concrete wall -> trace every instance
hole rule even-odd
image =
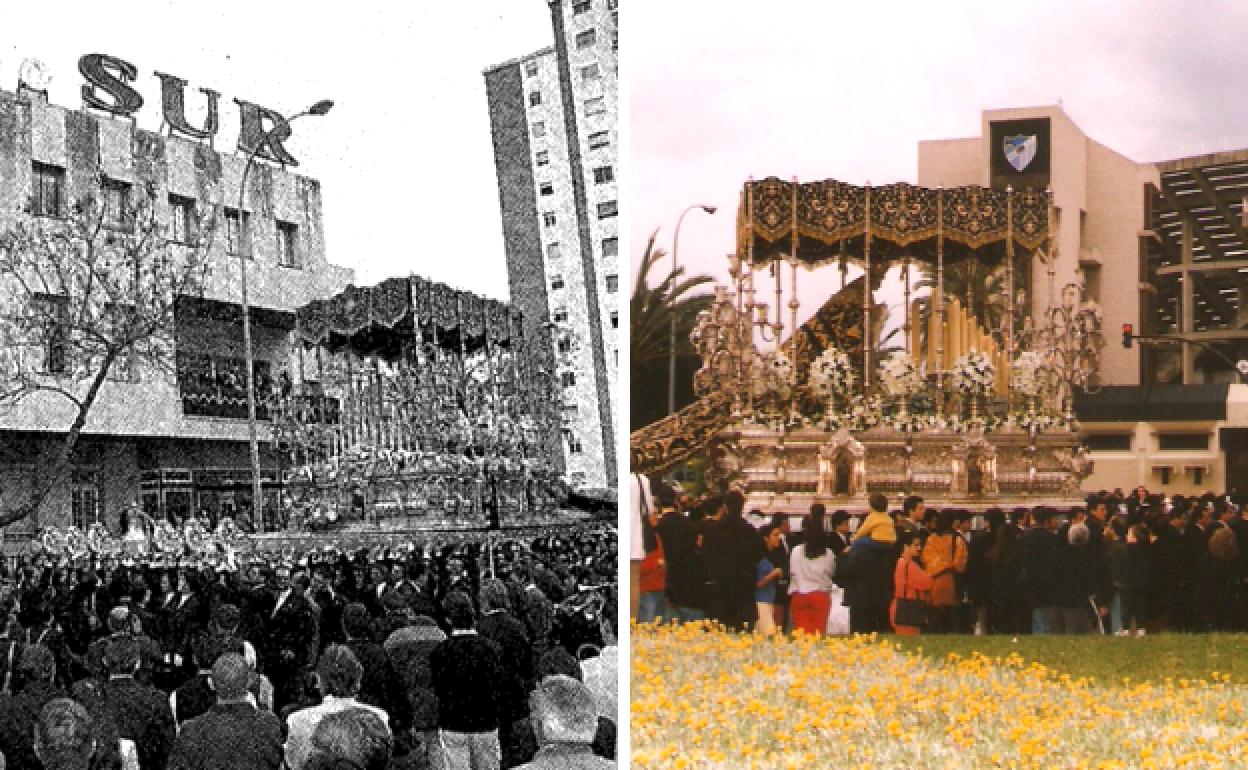
[[[1125,491],[1142,484],[1151,491],[1169,495],[1179,494],[1188,495],[1211,491],[1220,492],[1227,489],[1224,458],[1219,442],[1219,428],[1229,426],[1225,421],[1168,421],[1163,423],[1081,423],[1084,434],[1131,434],[1131,450],[1091,452],[1095,470],[1081,485],[1087,491],[1112,490],[1119,487]],[[1161,450],[1159,446],[1160,436],[1166,433],[1209,433],[1208,450]],[[1163,484],[1158,468],[1164,466],[1173,468],[1169,484]],[[1194,466],[1207,469],[1198,485],[1191,470]]]

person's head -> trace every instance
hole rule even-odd
[[[843,535],[848,534],[850,521],[850,515],[844,510],[837,510],[831,515],[830,524],[832,530]]]
[[[580,681],[566,676],[550,676],[540,681],[530,697],[530,712],[535,735],[541,745],[556,743],[572,743],[589,744],[594,740],[598,722],[594,699],[590,689]]]
[[[482,582],[479,600],[482,612],[490,612],[498,610],[510,610],[510,601],[505,582],[496,578],[489,578]]]
[[[93,720],[85,708],[73,700],[62,698],[49,701],[41,710],[34,726],[34,752],[46,770],[85,770],[90,766],[97,747]]]
[[[306,569],[301,569],[296,571],[292,574],[291,583],[291,589],[293,593],[299,594],[303,594],[310,588],[310,577]]]
[[[744,509],[745,501],[744,495],[740,491],[732,490],[725,494],[723,501],[725,509],[726,515],[735,518],[739,518],[742,514]]]
[[[343,629],[348,637],[355,639],[367,638],[370,634],[372,619],[367,609],[363,604],[354,602],[346,605],[343,611]]]
[[[290,589],[292,585],[291,569],[287,566],[283,565],[274,570],[274,584],[278,590],[283,591]]]
[[[471,601],[467,595],[460,591],[451,591],[446,596],[443,603],[443,607],[448,621],[453,629],[460,630],[470,629],[474,627],[475,617]]]
[[[354,708],[324,716],[317,724],[312,736],[312,756],[307,764],[308,768],[324,768],[349,767],[355,770],[384,770],[390,764],[393,742],[389,728],[374,712],[360,708]]]
[[[952,509],[941,509],[938,514],[935,523],[934,532],[937,534],[947,534],[953,531],[957,516],[956,510]]]
[[[217,629],[224,633],[234,633],[237,629],[241,619],[241,611],[237,605],[230,603],[224,603],[217,606],[213,612],[212,619]]]
[[[882,513],[886,513],[888,509],[888,501],[885,495],[877,492],[870,495],[868,499],[868,504],[872,512]]]
[[[898,542],[901,548],[901,556],[906,559],[913,560],[918,558],[921,548],[921,540],[915,532],[899,532],[898,538]]]
[[[1089,516],[1095,519],[1099,522],[1103,522],[1107,514],[1107,504],[1104,496],[1098,495],[1092,495],[1087,500],[1087,509]]]
[[[779,525],[773,524],[768,524],[763,528],[762,532],[766,545],[768,549],[774,549],[779,548],[783,539],[783,533]]]
[[[822,516],[818,517],[810,515],[803,522],[803,547],[806,558],[813,559],[821,557],[826,551],[826,535],[823,523]]]
[[[123,637],[107,639],[104,645],[103,661],[105,669],[110,677],[125,676],[133,676],[139,667],[140,661],[138,646],[133,640]]]
[[[51,650],[43,644],[34,644],[26,647],[21,654],[17,669],[23,682],[41,682],[48,683],[54,680],[56,673],[56,667],[55,658]]]
[[[253,673],[242,656],[235,653],[226,653],[217,657],[211,668],[213,685],[219,702],[239,701],[244,699],[249,692],[252,682]]]
[[[363,672],[362,666],[350,648],[344,645],[334,644],[328,646],[322,654],[317,665],[317,673],[323,694],[338,697],[352,697],[357,694],[361,683]]]
[[[132,631],[131,612],[127,606],[117,606],[110,611],[106,621],[108,631],[113,634]]]
[[[771,525],[780,531],[782,536],[788,534],[790,530],[789,517],[785,514],[779,513],[773,515],[771,518]]]
[[[910,495],[905,498],[903,502],[903,511],[906,518],[917,524],[923,521],[925,506],[923,498],[917,495]]]

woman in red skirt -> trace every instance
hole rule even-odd
[[[823,634],[826,630],[830,608],[831,592],[834,586],[832,579],[835,569],[835,556],[827,547],[821,517],[809,516],[803,523],[803,543],[792,549],[790,560],[790,612],[793,631],[801,630],[811,634]]]

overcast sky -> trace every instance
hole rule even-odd
[[[140,70],[135,86],[146,101],[138,123],[151,131],[160,128],[160,85],[154,70],[187,80],[188,114],[204,104],[196,88],[208,87],[221,93],[219,150],[233,150],[239,125],[235,96],[291,115],[326,97],[337,103],[330,115],[300,119],[286,147],[301,161],[298,170],[323,182],[324,221],[329,261],[356,269],[357,283],[372,284],[390,276],[413,273],[505,300],[508,292],[483,69],[553,43],[549,10],[544,0],[477,0],[471,3],[324,2],[282,3],[230,0],[175,3],[138,0],[121,3],[77,2],[5,2],[0,38],[0,88],[15,90],[20,63],[29,56],[42,60],[51,74],[50,101],[73,109],[82,106],[77,59],[86,53],[106,53],[125,59]]]
[[[739,191],[747,177],[835,178],[856,184],[916,181],[918,140],[978,136],[982,109],[1059,104],[1088,136],[1140,162],[1248,146],[1248,50],[1242,35],[1248,28],[1248,4],[1240,2],[931,2],[817,3],[792,0],[734,4],[710,0],[630,6],[630,32],[624,39],[630,71],[630,232],[635,263],[653,229],[660,228],[658,243],[670,254],[673,229],[681,210],[696,202],[720,207],[713,217],[691,211],[680,232],[680,262],[728,282],[723,255],[734,250],[734,227]],[[828,293],[803,292],[804,314]]]

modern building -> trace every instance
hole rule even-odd
[[[123,212],[134,198],[149,195],[173,249],[207,249],[211,270],[203,296],[181,296],[176,307],[176,372],[145,370],[140,366],[115,366],[83,428],[70,477],[46,499],[36,520],[15,524],[6,535],[43,525],[89,524],[97,519],[115,528],[122,509],[138,501],[151,513],[182,514],[206,509],[221,513],[250,508],[251,486],[240,302],[240,250],[247,256],[255,371],[260,385],[291,364],[295,308],[338,292],[353,279],[350,270],[330,264],[325,257],[320,183],[260,161],[251,168],[240,214],[237,210],[245,157],[215,151],[210,143],[144,130],[131,119],[92,109],[74,110],[50,104],[46,92],[20,86],[16,93],[0,90],[0,232],[20,224],[55,229],[79,199],[92,195]],[[75,415],[66,399],[39,391],[0,413],[0,509],[27,498],[37,473],[50,463]],[[41,346],[25,358],[48,382],[61,382],[74,367],[58,353],[55,329],[49,329]],[[276,498],[277,458],[267,450],[268,422],[262,419],[260,429],[266,496]],[[205,213],[217,217],[212,239],[196,228]]]
[[[617,0],[548,0],[554,29],[554,46],[490,67],[484,72],[491,120],[512,304],[523,313],[530,339],[549,334],[562,394],[565,471],[575,487],[614,488],[617,482],[615,436],[618,429],[619,268],[617,94]]]
[[[1238,362],[1248,357],[1248,176],[1248,150],[1153,162],[1137,162],[1088,137],[1058,106],[985,110],[978,137],[919,142],[918,184],[926,186],[977,185],[1052,188],[1056,230],[1056,258],[1048,263],[1034,259],[1028,271],[1029,312],[1038,318],[1069,282],[1081,283],[1084,299],[1096,301],[1102,307],[1106,345],[1101,351],[1100,386],[1077,398],[1075,407],[1096,468],[1084,485],[1090,490],[1141,485],[1170,494],[1246,487],[1248,476],[1248,386],[1239,384]],[[1119,335],[1128,327],[1135,338],[1128,348]]]

